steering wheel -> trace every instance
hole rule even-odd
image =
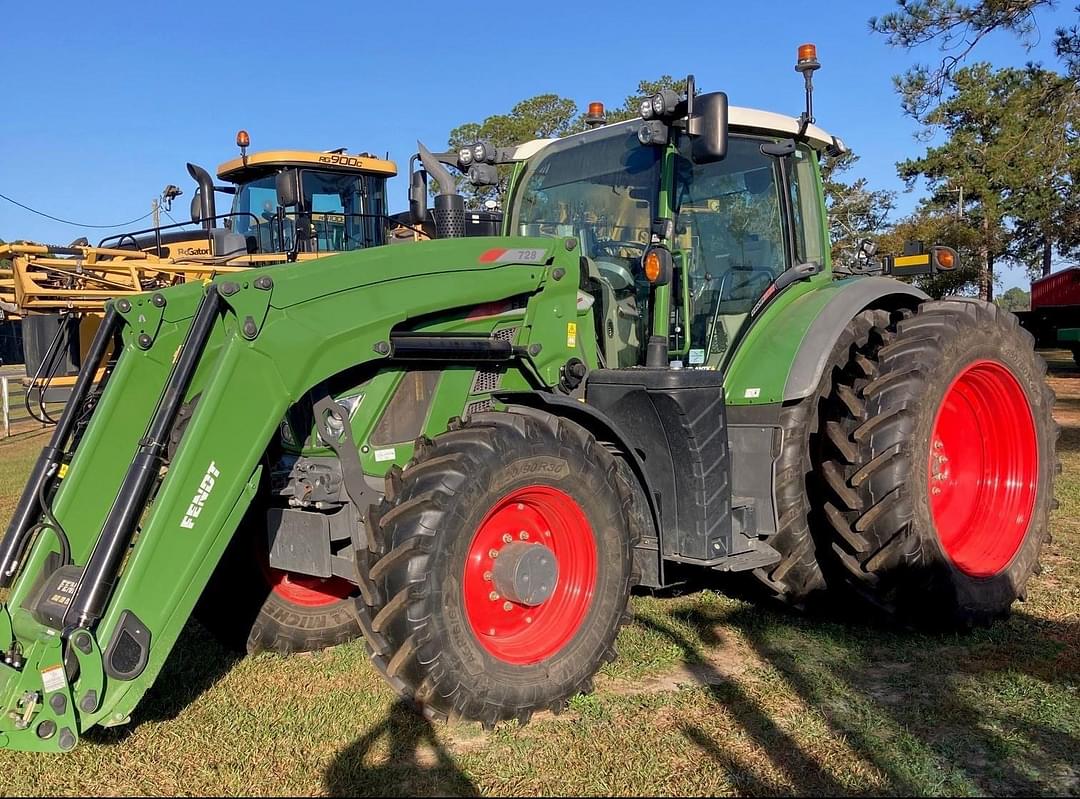
[[[596,240],[595,245],[598,251],[604,251],[604,253],[613,257],[620,257],[615,253],[621,249],[626,249],[637,250],[643,255],[649,245],[641,242],[622,240],[606,239],[608,240]]]

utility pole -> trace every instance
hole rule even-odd
[[[963,187],[962,185],[956,189],[946,188],[940,190],[944,193],[958,193],[957,210],[956,215],[958,220],[963,218]]]
[[[153,225],[155,229],[160,227],[159,217],[160,205],[159,198],[155,197],[152,201]]]

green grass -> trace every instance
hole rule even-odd
[[[276,794],[463,795],[486,794],[817,794],[1080,795],[1080,467],[1080,373],[1063,351],[1049,354],[1060,402],[1062,474],[1057,491],[1061,504],[1053,520],[1054,539],[1043,555],[1044,570],[1009,620],[967,635],[922,635],[796,615],[742,597],[728,584],[674,598],[635,597],[635,622],[620,634],[620,658],[602,670],[595,695],[576,698],[562,716],[541,715],[525,729],[508,723],[487,734],[470,725],[433,727],[400,707],[369,666],[359,643],[308,656],[234,659],[192,623],[129,728],[92,732],[73,753],[62,757],[0,752],[0,794]],[[6,518],[45,436],[35,433],[0,442],[0,518]]]

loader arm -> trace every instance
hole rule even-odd
[[[60,535],[41,525],[23,561],[0,564],[11,590],[0,612],[0,651],[7,653],[0,667],[0,744],[15,749],[62,751],[72,748],[86,728],[125,722],[157,676],[257,488],[263,454],[289,408],[332,377],[348,370],[380,369],[398,357],[435,357],[448,346],[456,359],[504,357],[525,359],[534,379],[553,386],[567,353],[527,346],[531,335],[549,342],[551,319],[574,318],[577,287],[578,256],[559,240],[513,240],[528,262],[491,256],[493,240],[429,242],[410,249],[407,257],[393,247],[357,252],[314,263],[230,274],[214,280],[113,301],[123,348],[98,403],[72,454],[69,441],[55,442],[56,476],[44,475],[42,491],[27,489],[1,550],[12,551],[11,538],[44,520],[37,502],[43,497],[70,544],[70,565],[60,568]],[[531,310],[514,346],[417,335],[428,316],[526,295]],[[174,452],[167,446],[179,406],[198,400]],[[457,348],[466,345],[478,351],[464,357]]]

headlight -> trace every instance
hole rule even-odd
[[[459,150],[458,157],[459,163],[464,167],[469,166],[473,161],[473,154],[471,148],[466,147]]]
[[[654,115],[659,116],[663,114],[665,110],[665,104],[663,96],[660,94],[655,94],[651,100],[651,106]]]
[[[649,120],[653,115],[653,108],[651,99],[646,99],[640,102],[639,113],[642,119]]]
[[[486,159],[486,146],[482,143],[477,143],[472,149],[473,157],[476,162],[484,162]]]
[[[661,145],[667,143],[668,133],[668,128],[664,123],[658,120],[650,120],[642,123],[637,132],[638,139],[641,144],[646,146],[655,145]]]

